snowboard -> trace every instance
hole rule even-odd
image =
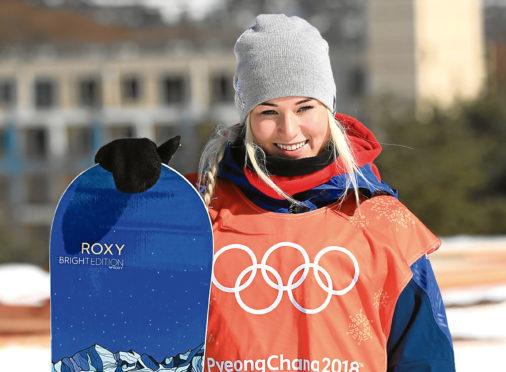
[[[188,181],[171,168],[164,165],[158,182],[146,191],[136,194],[126,194],[117,190],[111,173],[96,164],[80,174],[68,187],[58,203],[51,228],[50,248],[51,302],[51,347],[52,371],[61,372],[88,371],[203,371],[204,352],[211,278],[213,246],[212,229],[208,213],[200,196]]]

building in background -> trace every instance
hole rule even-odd
[[[457,97],[468,97],[478,93],[483,79],[481,15],[477,0],[449,0],[443,3],[432,0],[356,0],[293,1],[289,3],[282,1],[223,0],[223,6],[196,24],[184,19],[168,26],[154,11],[139,6],[97,7],[84,0],[1,0],[0,5],[0,160],[0,216],[15,229],[21,251],[35,242],[47,247],[50,225],[55,206],[66,185],[81,171],[93,163],[93,155],[101,145],[119,137],[148,137],[159,143],[178,133],[183,136],[183,146],[170,164],[182,172],[195,171],[198,160],[202,128],[208,130],[208,123],[234,124],[238,118],[233,103],[234,41],[243,29],[253,23],[256,14],[264,12],[281,12],[301,15],[318,27],[330,44],[331,56],[338,92],[338,110],[361,117],[364,102],[379,95],[391,94],[419,106],[428,100],[447,104]],[[28,259],[38,263],[47,261],[47,250]]]
[[[484,26],[487,55],[487,61],[488,83],[491,88],[498,91],[506,89],[506,2],[499,0],[484,0],[486,5],[484,15]]]
[[[368,12],[369,43],[368,54],[369,89],[368,93],[372,96],[387,94],[403,97],[414,101],[419,110],[423,110],[424,105],[436,103],[447,107],[457,99],[468,99],[477,96],[483,87],[485,72],[485,56],[481,5],[479,0],[416,0],[412,1],[396,0],[371,0]]]
[[[184,144],[172,163],[182,172],[196,169],[200,142],[197,129],[202,122],[215,121],[234,122],[237,118],[233,103],[233,85],[234,57],[230,50],[225,54],[221,41],[222,33],[207,32],[191,25],[169,27],[150,14],[146,15],[149,26],[143,26],[144,9],[140,7],[128,9],[140,18],[136,26],[99,23],[85,6],[52,8],[41,3],[16,0],[5,0],[0,3],[0,24],[9,31],[0,34],[0,203],[2,222],[10,221],[21,250],[28,244],[47,245],[50,225],[56,204],[65,187],[82,170],[93,164],[94,153],[102,145],[119,137],[148,137],[160,143],[174,135],[182,134]]]

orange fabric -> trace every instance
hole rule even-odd
[[[418,219],[392,196],[378,196],[365,201],[357,208],[353,199],[311,212],[293,215],[263,211],[253,204],[231,183],[222,180],[217,186],[217,192],[210,208],[215,240],[215,252],[209,314],[205,367],[207,371],[290,371],[294,370],[317,371],[385,371],[387,366],[386,345],[397,298],[411,277],[410,265],[422,255],[439,247],[439,241]]]

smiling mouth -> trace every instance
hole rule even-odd
[[[308,140],[297,143],[286,145],[285,144],[275,143],[276,146],[281,149],[287,151],[294,151],[303,147],[308,141]]]

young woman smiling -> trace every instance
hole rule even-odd
[[[328,44],[314,27],[301,18],[282,15],[259,15],[254,26],[246,30],[238,39],[235,46],[237,66],[234,78],[235,100],[241,121],[233,127],[221,127],[205,147],[200,161],[198,177],[190,177],[202,194],[213,224],[215,254],[208,323],[205,365],[208,371],[372,371],[454,371],[453,347],[438,286],[427,255],[439,247],[440,242],[396,197],[396,192],[383,182],[373,162],[382,149],[373,135],[360,121],[336,111],[336,90],[328,53]],[[106,145],[95,160],[112,171],[119,189],[141,191],[156,181],[156,177],[138,176],[160,162],[159,153],[166,153],[167,145],[162,145],[158,152],[155,145],[145,140],[122,140]]]

